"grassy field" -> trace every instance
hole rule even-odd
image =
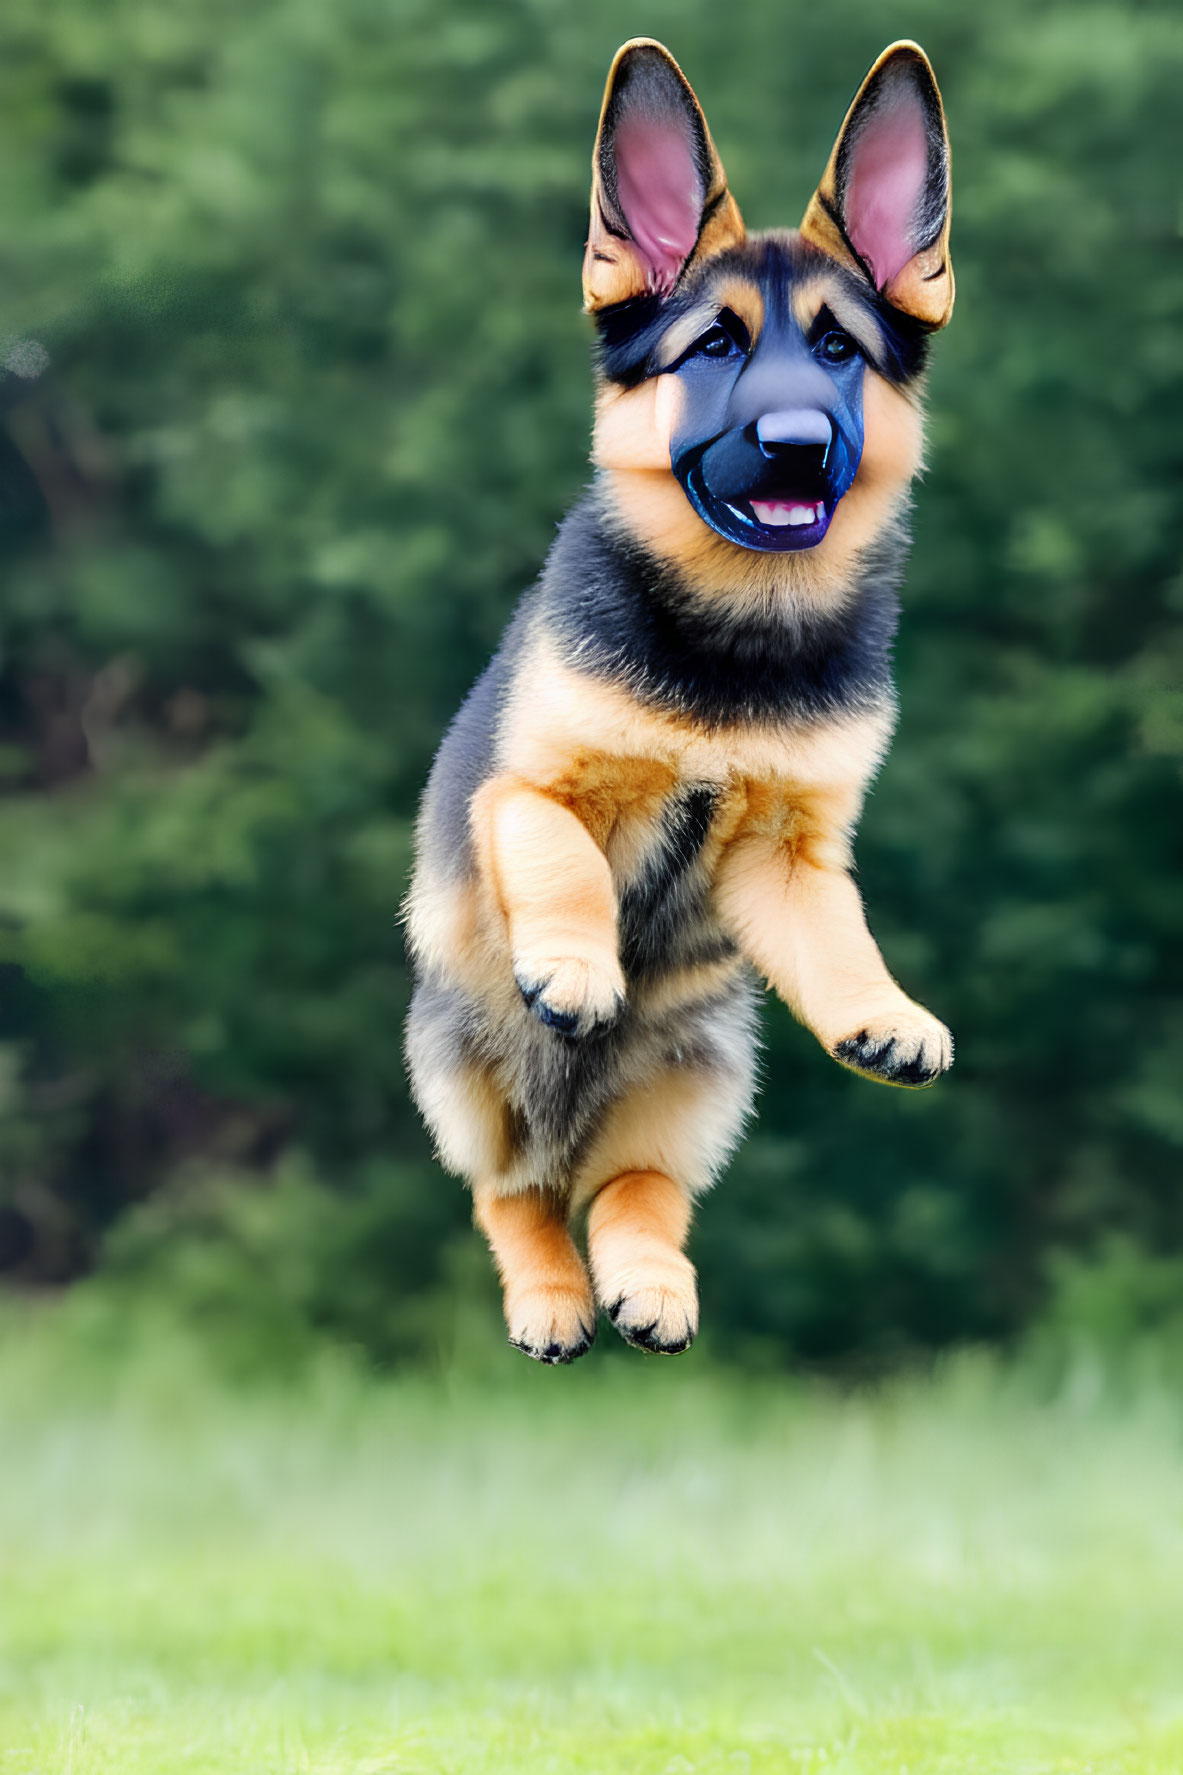
[[[0,1775],[264,1775],[271,1771],[674,1775],[1070,1771],[1138,1775],[1183,1770],[1183,1410],[1166,1391],[1115,1401],[1081,1375],[1051,1403],[981,1359],[858,1396],[718,1375],[702,1360],[589,1360],[570,1371],[535,1370],[508,1354],[484,1373],[376,1383],[330,1363],[303,1383],[264,1393],[220,1386],[167,1340],[127,1362],[67,1360],[60,1344],[9,1324],[0,1355]]]

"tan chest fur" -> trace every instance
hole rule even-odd
[[[718,794],[709,850],[717,856],[728,843],[756,828],[780,831],[791,825],[821,844],[834,843],[844,855],[866,788],[887,750],[894,721],[892,708],[824,720],[739,725],[713,730],[643,706],[625,689],[573,669],[559,658],[552,642],[542,635],[527,650],[502,722],[497,770],[534,785],[571,808],[608,855],[615,875],[626,878],[638,867],[668,799],[684,786],[714,786]]]

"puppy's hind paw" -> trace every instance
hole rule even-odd
[[[589,1291],[553,1284],[541,1284],[523,1290],[506,1303],[506,1318],[510,1344],[535,1360],[550,1365],[569,1363],[585,1353],[594,1341],[596,1320],[595,1307]]]
[[[693,1342],[698,1330],[698,1303],[693,1281],[669,1287],[641,1285],[633,1292],[619,1298],[608,1307],[608,1315],[615,1329],[624,1340],[634,1346],[656,1354],[676,1354],[685,1351]]]
[[[596,1275],[597,1294],[617,1332],[627,1343],[656,1354],[677,1354],[689,1348],[698,1332],[699,1310],[695,1269],[683,1253],[668,1251],[640,1255],[613,1276],[610,1266],[601,1265]]]
[[[574,958],[554,959],[520,958],[515,964],[515,978],[521,995],[533,1016],[561,1036],[578,1039],[613,1023],[624,1005],[625,983],[619,966],[614,960],[611,966]]]

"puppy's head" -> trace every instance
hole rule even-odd
[[[816,550],[816,565],[840,570],[896,510],[921,459],[917,397],[928,337],[951,313],[949,152],[940,97],[929,63],[916,44],[896,43],[879,58],[854,99],[800,230],[747,235],[697,99],[668,51],[649,39],[625,44],[610,70],[593,160],[591,225],[584,268],[585,307],[596,317],[600,382],[594,454],[627,527],[667,558],[732,578],[757,556],[784,558]]]

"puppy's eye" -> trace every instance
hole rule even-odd
[[[858,354],[859,347],[853,336],[841,329],[834,329],[825,334],[819,345],[820,353],[826,361],[833,363],[845,363]]]
[[[716,323],[705,332],[695,343],[688,354],[690,357],[699,356],[711,358],[723,358],[738,350],[736,343],[729,332],[720,324]]]

